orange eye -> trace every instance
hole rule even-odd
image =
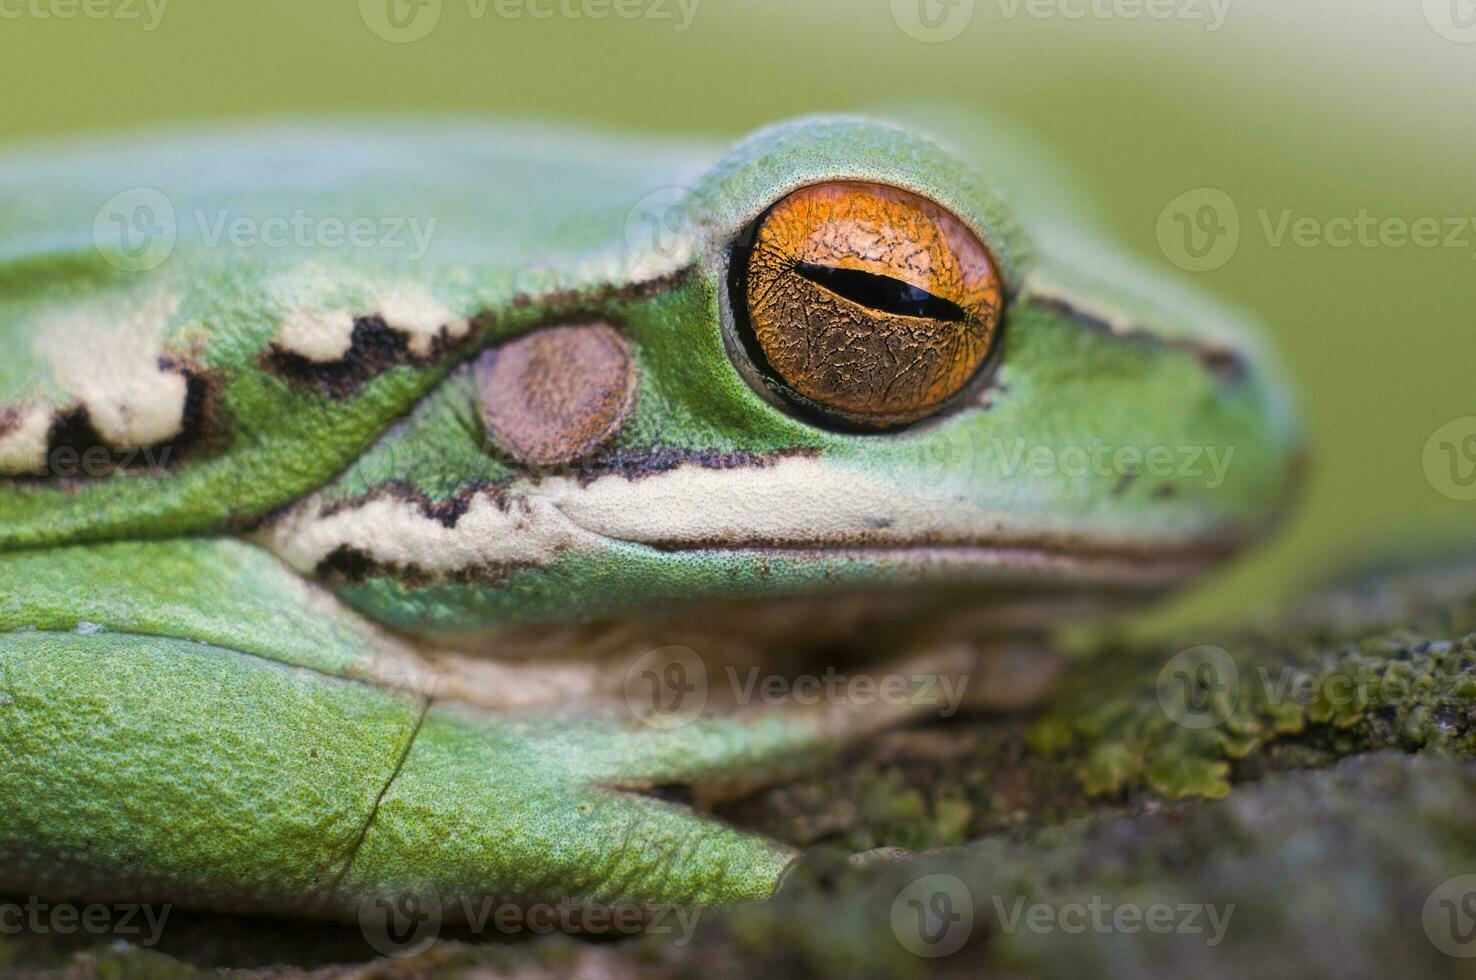
[[[780,200],[759,221],[751,248],[734,258],[735,306],[748,314],[740,329],[757,368],[782,395],[799,405],[857,427],[878,429],[911,423],[934,413],[977,374],[997,340],[1002,306],[1002,285],[992,257],[978,238],[947,210],[913,193],[873,183],[839,182],[805,187]]]

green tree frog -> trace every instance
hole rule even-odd
[[[1296,469],[1300,437],[1285,385],[1244,320],[1107,244],[1071,176],[992,125],[943,114],[927,124],[818,116],[767,127],[730,146],[463,120],[291,124],[20,148],[0,162],[0,891],[347,919],[380,895],[597,905],[725,904],[769,896],[795,857],[789,847],[714,819],[711,802],[790,776],[866,734],[953,707],[1017,705],[1039,695],[1052,669],[1034,638],[1055,623],[1160,596],[1234,553],[1270,525]],[[872,680],[800,696],[802,676]]]

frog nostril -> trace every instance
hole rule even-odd
[[[1204,369],[1224,384],[1231,384],[1244,380],[1249,371],[1243,359],[1235,353],[1224,348],[1206,346],[1199,351],[1199,360]]]

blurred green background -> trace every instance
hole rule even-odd
[[[1242,216],[1242,242],[1227,264],[1194,276],[1268,320],[1297,377],[1315,464],[1300,508],[1278,541],[1178,606],[1173,615],[1229,615],[1329,573],[1349,559],[1408,539],[1451,541],[1470,529],[1476,503],[1445,496],[1426,475],[1424,448],[1438,427],[1476,413],[1476,226],[1452,247],[1306,247],[1269,241],[1258,215],[1401,219],[1476,219],[1476,102],[1476,10],[1464,0],[950,0],[417,0],[251,0],[0,0],[0,85],[7,98],[0,139],[249,114],[355,109],[464,109],[600,122],[633,130],[694,130],[731,136],[779,116],[886,101],[935,99],[983,106],[1030,127],[1078,167],[1128,245],[1168,267],[1156,230],[1165,206],[1184,191],[1210,186],[1227,192]],[[392,2],[417,40],[386,41]]]

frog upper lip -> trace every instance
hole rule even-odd
[[[703,551],[784,553],[798,556],[808,554],[842,557],[891,557],[899,555],[933,555],[941,558],[996,557],[1016,555],[1146,566],[1213,563],[1226,559],[1240,549],[1241,542],[1222,541],[1163,545],[1095,542],[1082,539],[1058,541],[1028,538],[935,538],[841,541],[822,539],[747,539],[714,537],[683,540],[626,540],[665,552],[696,552]]]
[[[528,495],[555,509],[568,524],[593,537],[667,553],[748,554],[807,562],[882,561],[904,575],[906,562],[937,570],[940,580],[987,576],[990,569],[1026,569],[1108,581],[1113,577],[1156,581],[1187,577],[1223,561],[1263,531],[1254,522],[1200,513],[1189,527],[1178,521],[1157,529],[1140,521],[1118,528],[1111,527],[1111,515],[1072,522],[957,492],[951,486],[909,491],[904,481],[809,456],[787,456],[718,467],[695,462],[647,474],[612,474],[581,482],[558,478],[530,486]]]

